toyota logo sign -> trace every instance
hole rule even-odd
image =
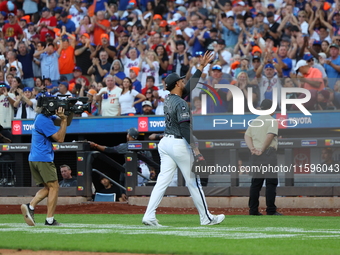
[[[19,124],[15,124],[13,127],[13,130],[16,132],[20,131],[21,127]]]
[[[147,122],[145,121],[141,121],[139,122],[139,126],[141,129],[145,129],[147,126]]]

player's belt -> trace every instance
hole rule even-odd
[[[178,139],[182,139],[182,137],[180,136],[168,134],[163,135],[166,137]]]

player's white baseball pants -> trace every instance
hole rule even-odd
[[[178,166],[182,173],[194,203],[199,213],[201,224],[208,224],[214,217],[208,210],[204,194],[200,182],[199,177],[194,174],[191,170],[193,160],[193,156],[190,148],[185,139],[176,139],[172,137],[163,137],[160,142],[158,148],[161,160],[161,169],[155,186],[151,194],[147,209],[143,218],[143,220],[153,221],[156,220],[156,210],[163,197],[166,190],[173,178]]]

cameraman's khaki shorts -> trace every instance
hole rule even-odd
[[[29,164],[32,175],[37,185],[44,183],[56,181],[58,180],[56,168],[54,164],[54,162],[37,162],[29,161]]]

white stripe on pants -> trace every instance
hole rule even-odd
[[[173,178],[178,166],[182,173],[194,203],[199,213],[201,224],[208,224],[213,218],[208,209],[203,191],[199,180],[191,170],[193,160],[193,156],[190,148],[185,139],[178,139],[167,137],[163,137],[160,142],[158,148],[161,160],[161,169],[155,186],[151,194],[147,209],[142,220],[147,220],[152,221],[156,220],[156,210],[163,197],[166,190]]]

